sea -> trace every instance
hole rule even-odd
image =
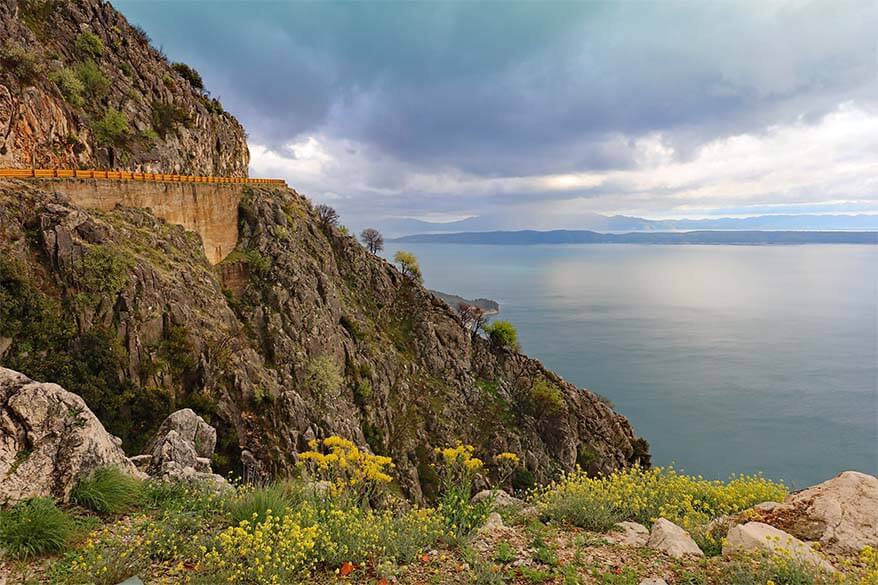
[[[727,246],[598,244],[510,246],[390,243],[383,254],[389,259],[402,247],[418,256],[427,287],[470,298],[486,296],[501,303],[500,316],[516,325],[522,350],[573,383],[605,395],[650,444],[654,463],[717,479],[756,473],[786,482],[792,489],[807,487],[850,469],[878,475],[878,246],[856,245]]]

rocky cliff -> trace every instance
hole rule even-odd
[[[243,465],[249,473],[270,475],[289,471],[309,438],[338,434],[395,458],[402,487],[417,499],[433,489],[430,448],[464,440],[488,455],[507,450],[521,454],[526,467],[515,479],[520,487],[578,464],[596,473],[648,460],[647,446],[624,419],[591,392],[574,387],[523,354],[491,347],[484,339],[470,335],[451,308],[337,228],[321,224],[309,201],[289,189],[248,188],[239,207],[238,246],[219,266],[210,266],[197,236],[139,209],[123,208],[101,212],[78,208],[62,195],[42,190],[38,183],[0,182],[0,363],[38,380],[55,382],[82,396],[111,433],[121,437],[128,453],[139,453],[146,438],[170,411],[190,406],[218,429],[217,465],[221,469]]]
[[[130,26],[123,16],[102,0],[0,0],[0,167],[75,168],[107,168],[169,173],[226,176],[246,176],[249,158],[245,134],[240,124],[206,93],[198,73],[182,64],[171,64],[163,54],[151,47],[146,33]]]

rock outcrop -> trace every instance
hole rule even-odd
[[[0,0],[0,167],[41,168],[106,168],[167,173],[246,177],[249,159],[245,133],[241,125],[204,91],[199,75],[186,67],[174,67],[162,53],[152,48],[144,31],[134,28],[107,1],[85,0],[59,2]]]
[[[704,556],[704,554],[688,533],[682,528],[664,518],[659,518],[653,525],[646,543],[647,547],[663,552],[674,558],[682,558],[686,556]]]
[[[461,441],[473,444],[484,458],[506,450],[519,454],[531,478],[540,481],[579,464],[591,472],[606,472],[638,462],[648,464],[648,444],[636,437],[629,423],[591,392],[573,386],[523,354],[492,347],[488,341],[469,332],[451,308],[338,229],[321,225],[310,202],[290,189],[248,187],[240,204],[238,247],[216,268],[208,263],[197,237],[142,210],[121,208],[99,214],[80,208],[62,196],[22,181],[0,182],[0,290],[9,291],[0,310],[23,316],[0,321],[0,337],[12,339],[0,361],[39,379],[53,380],[81,395],[111,432],[121,437],[130,454],[140,453],[163,419],[173,411],[190,406],[217,429],[219,473],[237,467],[240,462],[266,476],[290,471],[310,439],[338,434],[396,460],[400,486],[416,500],[430,495],[437,485],[430,466],[433,448]],[[546,404],[536,387],[547,388],[559,399]],[[235,275],[228,288],[221,277]]]
[[[51,496],[66,502],[77,481],[99,467],[115,466],[134,475],[139,473],[126,457],[119,439],[109,434],[81,398],[55,384],[36,382],[17,372],[0,367],[0,505],[35,496]]]
[[[867,546],[878,547],[878,477],[854,471],[846,471],[830,480],[791,495],[781,504],[761,505],[755,508],[764,522],[781,529],[802,540],[819,541],[823,551],[846,554],[857,553]]]
[[[628,546],[646,546],[650,536],[650,531],[644,526],[636,522],[624,521],[617,524],[612,531],[607,534],[607,540],[616,544]]]
[[[759,522],[749,522],[731,528],[723,545],[723,556],[729,556],[742,553],[769,551],[830,572],[835,570],[833,566],[807,544],[785,532],[767,524]]]
[[[222,477],[213,473],[211,466],[211,461],[216,443],[216,430],[190,409],[182,409],[171,414],[163,421],[154,437],[140,456],[135,460],[138,466],[149,475],[167,481],[210,481],[220,485],[226,483]]]

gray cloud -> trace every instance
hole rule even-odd
[[[649,166],[641,141],[658,135],[675,163],[697,160],[706,144],[741,134],[764,135],[776,127],[818,123],[845,102],[871,113],[878,105],[876,75],[878,4],[862,1],[841,2],[581,3],[317,3],[222,2],[207,10],[202,2],[116,2],[129,19],[142,24],[173,58],[188,61],[201,70],[209,86],[245,124],[253,142],[284,156],[267,166],[352,214],[366,208],[373,214],[500,213],[536,202],[609,197],[635,191],[617,176],[597,187],[559,191],[467,189],[456,179],[479,180],[574,173],[632,172]],[[284,160],[297,158],[286,147],[309,139],[318,136],[331,159],[312,174]],[[412,177],[454,178],[447,191],[412,187]],[[661,187],[653,184],[657,210],[664,207]]]

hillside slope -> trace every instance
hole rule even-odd
[[[219,430],[218,466],[268,475],[289,472],[309,438],[338,434],[395,458],[402,488],[417,499],[433,490],[430,448],[462,441],[476,445],[482,453],[519,452],[529,470],[515,480],[521,487],[578,464],[594,473],[648,460],[646,441],[636,438],[630,424],[591,392],[575,388],[524,355],[492,347],[480,337],[472,337],[448,306],[336,228],[322,228],[309,201],[289,189],[250,188],[240,206],[239,247],[215,268],[208,264],[197,236],[156,219],[148,211],[121,208],[105,213],[82,209],[30,182],[0,182],[0,363],[38,380],[53,381],[82,396],[111,432],[122,437],[128,453],[135,453],[167,413],[188,406],[207,417]]]
[[[243,127],[203,90],[199,75],[184,67],[174,67],[162,53],[152,48],[145,33],[132,27],[109,3],[98,0],[0,0],[0,167],[75,168],[104,168],[169,173],[246,177],[250,159]]]

